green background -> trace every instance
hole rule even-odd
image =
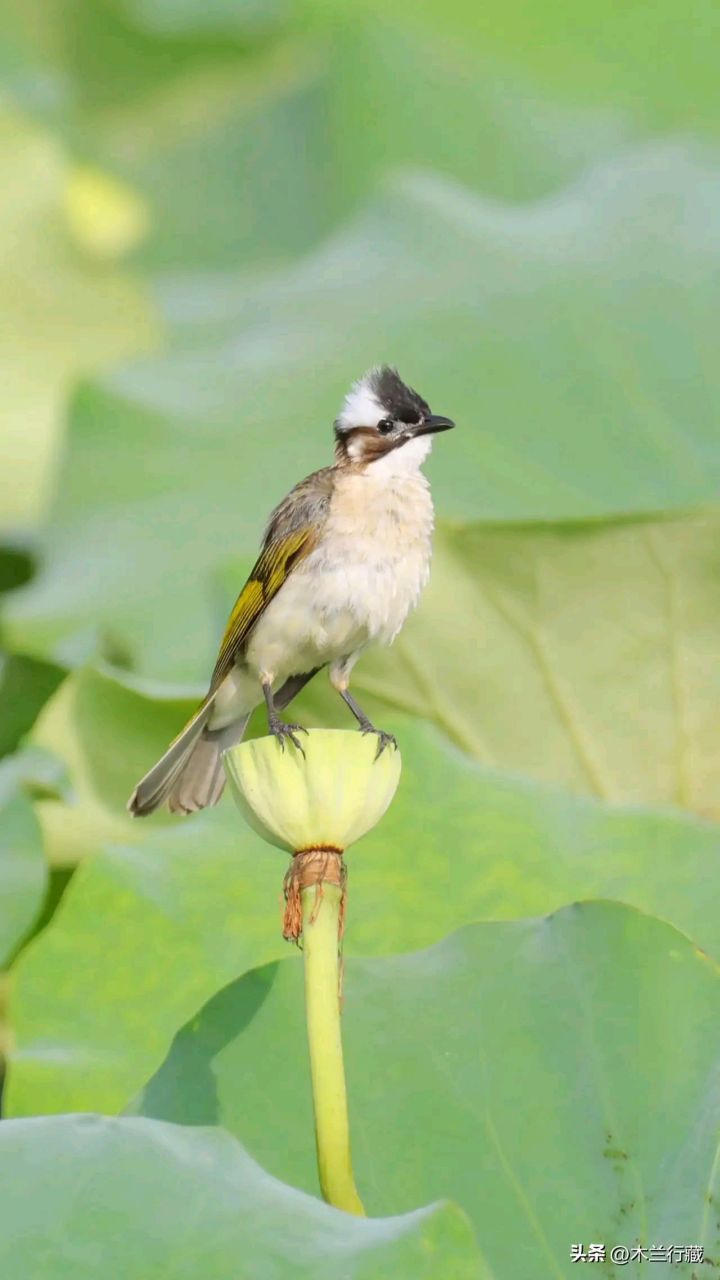
[[[0,1125],[2,1273],[9,1280],[95,1276],[111,1259],[128,1279],[306,1275],[445,1279],[573,1276],[570,1244],[697,1244],[720,1266],[718,1071],[720,800],[720,437],[716,340],[720,275],[720,20],[714,2],[611,3],[303,0],[5,0],[0,18],[0,934],[4,1121]],[[351,382],[376,361],[392,362],[458,430],[439,438],[428,466],[438,517],[431,586],[394,647],[362,658],[353,681],[362,704],[402,744],[402,785],[386,819],[350,855],[345,1036],[357,1178],[373,1217],[353,1221],[318,1203],[297,959],[280,937],[277,903],[286,862],[244,826],[229,801],[191,820],[130,821],[124,801],[202,694],[229,607],[252,561],[267,513],[299,477],[331,460],[331,423]],[[303,723],[351,727],[321,676],[296,703]]]

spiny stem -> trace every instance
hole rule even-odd
[[[339,960],[339,927],[342,890],[339,886],[325,882],[302,889],[302,897],[306,1011],[314,1106],[318,1168],[323,1197],[331,1205],[357,1215],[365,1214],[354,1180],[351,1163],[347,1102],[340,1023]]]

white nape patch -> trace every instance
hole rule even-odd
[[[385,415],[385,411],[373,392],[370,385],[371,371],[353,385],[345,398],[342,409],[337,420],[338,429],[342,432],[349,431],[359,427],[375,427],[380,419]]]
[[[361,462],[365,460],[365,444],[363,440],[356,437],[351,434],[345,444],[346,454],[351,462]]]
[[[420,468],[432,450],[432,435],[428,434],[410,439],[403,444],[394,448],[377,460],[369,464],[368,470],[373,476],[389,478],[415,472]]]

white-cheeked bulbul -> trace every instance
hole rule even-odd
[[[395,739],[372,725],[349,691],[350,670],[370,642],[389,644],[398,633],[428,579],[434,512],[428,482],[420,470],[431,449],[433,435],[454,425],[450,419],[432,414],[424,399],[404,383],[394,369],[384,366],[371,370],[350,390],[335,424],[335,463],[314,473],[296,485],[270,516],[258,559],[232,610],[206,697],[187,725],[134,791],[128,806],[134,815],[148,815],[166,801],[172,812],[188,813],[216,803],[224,787],[222,752],[242,739],[251,711],[265,698],[270,733],[301,751],[300,725],[282,722],[279,713],[316,673],[327,665],[330,681],[353,713],[363,732],[378,734],[378,753]]]

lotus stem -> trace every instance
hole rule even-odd
[[[242,814],[262,838],[294,855],[284,883],[286,906],[283,936],[303,944],[306,1015],[314,1109],[317,1159],[322,1196],[333,1206],[358,1216],[365,1213],[354,1179],[351,1162],[348,1111],[341,1032],[340,947],[344,924],[346,872],[343,854],[349,843],[359,839],[377,823],[394,796],[400,774],[400,753],[389,749],[376,759],[376,742],[356,733],[313,729],[303,740],[305,754],[281,748],[272,738],[249,741],[225,753],[225,767]]]
[[[339,885],[323,882],[302,890],[303,934],[306,1016],[313,1096],[318,1172],[323,1197],[329,1203],[352,1214],[364,1215],[364,1209],[355,1184],[351,1161],[348,1111],[341,1032],[340,975],[339,952],[340,918],[343,890]]]

